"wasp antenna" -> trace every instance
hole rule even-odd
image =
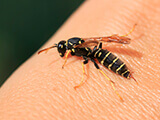
[[[39,51],[38,54],[42,53],[42,52],[46,51],[46,52],[51,49],[57,47],[57,45],[53,46],[50,47]]]

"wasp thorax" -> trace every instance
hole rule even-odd
[[[83,39],[76,37],[72,37],[74,38],[71,38],[66,41],[66,45],[67,49],[69,49],[76,48],[74,47],[81,44],[85,41]]]

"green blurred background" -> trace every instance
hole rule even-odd
[[[41,46],[48,40],[63,23],[84,1],[85,0],[44,0],[46,1],[40,0],[0,0],[0,87],[4,82],[15,69],[19,66],[28,58]]]

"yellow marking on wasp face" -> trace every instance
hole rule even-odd
[[[80,39],[79,44],[81,44],[81,40]]]
[[[108,66],[108,69],[111,69],[112,65],[118,60],[118,57],[114,59],[112,63]]]
[[[62,53],[58,53],[61,55],[62,55]]]
[[[108,52],[105,56],[101,62],[102,66],[105,60],[111,53],[112,52]]]
[[[72,52],[75,52],[74,48],[73,50],[72,48]]]
[[[99,52],[98,57],[100,57],[102,53],[103,52]]]
[[[95,58],[96,56],[96,54],[102,49],[98,49],[98,50],[94,55]]]
[[[74,45],[70,42],[69,43],[70,45]]]
[[[127,70],[121,74],[122,76],[130,70]]]
[[[61,45],[61,48],[63,48],[63,45]]]
[[[121,66],[116,69],[116,73],[118,73],[118,72],[125,64],[124,62]]]

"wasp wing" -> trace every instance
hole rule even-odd
[[[82,38],[85,42],[81,44],[76,46],[77,47],[89,47],[96,46],[101,42],[110,42],[124,44],[129,44],[131,39],[125,36],[120,36],[116,34],[113,35],[104,37],[96,37],[86,38]]]

